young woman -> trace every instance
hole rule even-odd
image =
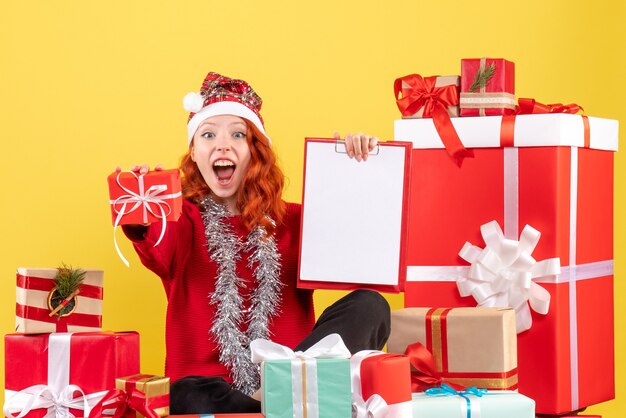
[[[174,382],[171,388],[171,413],[260,412],[260,403],[250,397],[259,387],[258,368],[250,360],[249,342],[257,338],[265,338],[298,350],[306,349],[330,333],[339,333],[351,352],[367,349],[381,349],[389,335],[389,306],[379,294],[364,290],[352,292],[325,310],[316,323],[311,290],[296,289],[301,205],[282,201],[283,178],[259,113],[262,101],[247,83],[209,72],[199,92],[186,95],[183,105],[191,113],[188,120],[188,151],[182,159],[184,205],[180,220],[167,225],[166,235],[158,246],[153,247],[160,233],[160,225],[132,225],[124,227],[125,234],[132,242],[143,264],[161,278],[168,298],[166,325],[166,373]],[[377,138],[362,134],[347,135],[345,139],[349,157],[362,161],[377,144]],[[133,166],[134,172],[147,173],[149,166]]]

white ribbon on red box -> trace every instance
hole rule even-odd
[[[570,348],[571,394],[571,401],[572,411],[579,408],[578,346],[577,311],[577,295],[576,281],[613,275],[613,260],[605,260],[580,265],[576,265],[576,233],[578,190],[578,150],[577,146],[572,146],[570,161],[570,199],[569,254],[568,266],[561,267],[561,274],[550,275],[538,278],[533,282],[538,283],[568,283],[569,288]],[[519,213],[519,174],[518,167],[519,163],[518,148],[512,147],[504,147],[504,237],[509,238],[518,237]],[[466,266],[407,266],[407,281],[458,281],[468,276],[470,267]]]
[[[19,391],[5,390],[5,404],[2,411],[9,418],[23,418],[31,411],[44,408],[48,411],[43,418],[73,418],[74,416],[68,409],[83,410],[85,418],[89,416],[91,408],[101,400],[108,391],[103,391],[86,395],[80,387],[69,383],[71,333],[53,333],[49,335],[48,350],[48,371],[47,384],[34,385]],[[75,392],[79,392],[80,396],[74,397]],[[18,411],[19,415],[12,415]]]
[[[154,245],[156,247],[161,241],[165,234],[166,228],[166,218],[171,211],[171,206],[164,200],[173,199],[182,196],[181,192],[169,194],[161,194],[169,189],[166,184],[153,185],[146,190],[144,183],[144,174],[137,175],[134,171],[128,171],[137,179],[138,187],[137,193],[121,184],[120,179],[121,172],[118,173],[116,180],[119,187],[128,193],[110,201],[114,211],[118,214],[114,224],[114,244],[118,255],[127,267],[129,267],[129,262],[122,254],[117,242],[115,233],[123,216],[128,214],[140,208],[142,209],[142,218],[144,223],[148,223],[148,212],[158,218],[162,221],[161,231],[158,239]],[[150,205],[155,205],[159,208],[159,213],[155,212]],[[127,208],[128,204],[135,204],[131,207]],[[122,206],[118,211],[117,206],[121,204]],[[163,207],[167,208],[167,212]]]
[[[486,244],[485,250],[466,242],[459,254],[465,260],[471,263],[466,276],[459,279],[457,285],[461,296],[473,296],[479,307],[513,307],[516,312],[516,329],[518,334],[531,328],[532,320],[529,305],[535,311],[544,315],[548,313],[550,298],[549,292],[532,280],[561,273],[559,257],[536,262],[531,255],[539,240],[541,233],[527,224],[518,241],[504,238],[503,232],[495,220],[481,226],[481,233]]]

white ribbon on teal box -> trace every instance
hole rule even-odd
[[[252,361],[261,364],[262,411],[266,418],[351,418],[352,414],[349,352],[338,334],[331,334],[304,352],[294,352],[288,348],[265,340],[256,340],[251,343]]]

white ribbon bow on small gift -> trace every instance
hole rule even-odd
[[[295,352],[289,348],[264,339],[257,339],[251,342],[250,346],[252,357],[252,362],[257,364],[267,360],[291,359],[292,377],[292,401],[294,417],[306,417],[313,418],[318,417],[317,384],[316,359],[331,358],[350,358],[351,354],[338,334],[330,334],[305,351]]]
[[[251,342],[250,346],[252,357],[252,362],[257,364],[267,360],[288,359],[296,359],[301,358],[305,359],[322,358],[350,358],[351,354],[345,345],[339,334],[334,333],[325,337],[305,351],[299,351],[295,352],[289,348],[265,339],[257,339]]]
[[[110,201],[113,206],[113,209],[117,214],[114,225],[114,245],[119,256],[127,267],[129,267],[129,262],[122,254],[116,239],[116,230],[123,216],[133,212],[138,209],[142,209],[142,218],[144,223],[148,223],[148,212],[158,218],[162,221],[161,231],[158,239],[154,245],[156,247],[161,241],[165,234],[166,228],[166,218],[171,211],[171,206],[164,200],[169,199],[173,199],[181,196],[181,192],[170,194],[163,194],[169,187],[165,184],[153,185],[146,190],[144,183],[144,174],[137,175],[134,171],[128,171],[137,179],[138,185],[138,192],[136,193],[132,190],[127,188],[121,184],[120,179],[122,172],[118,173],[116,180],[119,187],[128,193]],[[158,213],[153,209],[152,205],[158,206]],[[116,207],[121,204],[120,210]],[[134,205],[128,208],[129,203]]]
[[[500,227],[495,220],[481,226],[481,234],[487,246],[483,249],[466,242],[458,255],[471,264],[468,275],[458,280],[457,285],[461,296],[473,296],[479,307],[513,307],[516,311],[516,324],[518,334],[532,327],[532,319],[530,308],[541,314],[547,314],[550,303],[550,293],[532,280],[551,275],[558,275],[561,271],[559,257],[537,262],[531,255],[540,238],[540,232],[528,225],[525,226],[518,241],[505,238]]]
[[[359,395],[353,393],[352,398],[352,418],[384,418],[387,414],[388,410],[388,406],[385,400],[379,394],[374,394],[366,401]]]

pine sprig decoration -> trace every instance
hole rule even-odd
[[[469,89],[469,92],[475,92],[484,87],[485,87],[494,75],[496,70],[496,66],[494,62],[488,66],[482,71],[478,70],[476,74],[473,82]]]
[[[84,270],[78,269],[74,269],[70,266],[66,266],[63,262],[62,267],[58,268],[58,271],[54,278],[57,295],[62,298],[66,298],[75,292],[84,280],[86,273]]]

